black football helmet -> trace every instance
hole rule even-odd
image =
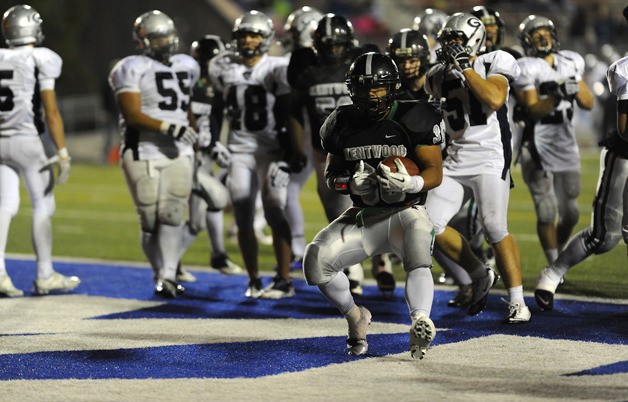
[[[201,76],[207,76],[208,62],[214,57],[226,49],[226,47],[222,39],[216,35],[206,35],[190,44],[190,54],[199,64],[201,68]]]
[[[368,52],[357,57],[351,65],[346,75],[346,83],[349,93],[354,105],[363,113],[367,115],[373,120],[379,120],[383,118],[391,108],[397,95],[397,91],[400,87],[400,79],[398,69],[392,58],[384,54],[373,52]],[[380,87],[386,88],[386,95],[374,97],[370,95],[370,89]]]
[[[394,60],[401,72],[401,80],[403,81],[416,79],[424,75],[429,67],[430,52],[427,37],[422,33],[413,29],[404,28],[395,34],[389,39],[387,47],[387,54]],[[410,70],[406,69],[405,61],[409,59],[417,60],[421,63]]]
[[[329,63],[337,63],[343,61],[346,57],[349,51],[354,45],[354,30],[351,22],[342,16],[331,14],[325,14],[319,21],[313,35],[313,41],[314,47],[317,53],[322,60]]]
[[[527,56],[538,57],[544,57],[551,53],[556,52],[560,49],[560,44],[556,28],[553,22],[546,17],[534,15],[530,15],[524,19],[519,26],[519,40]],[[535,44],[532,37],[536,30],[541,28],[544,28],[549,30],[551,34],[551,40],[547,43],[539,45]]]
[[[472,8],[471,14],[478,18],[483,23],[485,27],[489,25],[497,25],[497,33],[495,38],[490,37],[487,29],[487,40],[491,40],[491,45],[486,45],[486,52],[490,52],[498,49],[503,45],[504,36],[505,22],[499,13],[493,9],[485,6],[476,6]]]

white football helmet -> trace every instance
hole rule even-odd
[[[133,27],[133,37],[139,50],[144,54],[152,58],[162,62],[167,63],[170,57],[178,51],[179,39],[173,20],[164,13],[158,10],[153,10],[140,15],[135,21]]]
[[[39,13],[29,5],[22,4],[11,7],[4,13],[2,21],[2,29],[6,43],[9,47],[13,47],[31,44],[38,45],[43,41],[44,37],[41,27],[42,21]]]
[[[442,11],[435,9],[431,8],[427,8],[416,16],[414,19],[412,29],[418,31],[419,31],[427,36],[437,37],[438,34],[442,26],[448,17],[448,14]]]
[[[317,27],[319,21],[324,15],[318,10],[307,5],[296,10],[289,15],[284,26],[284,30],[288,33],[290,42],[286,46],[293,49],[313,46],[312,34]]]
[[[558,39],[558,35],[554,23],[549,19],[545,17],[536,15],[530,15],[524,19],[519,26],[519,37],[521,45],[528,56],[539,57],[544,57],[550,53],[558,51],[560,47],[560,43]],[[551,32],[552,40],[544,46],[543,45],[539,46],[535,45],[532,40],[532,35],[538,28],[546,28]]]
[[[477,55],[485,51],[485,47],[486,33],[485,28],[480,19],[471,14],[459,12],[450,16],[443,25],[438,35],[438,39],[443,49],[447,48],[446,44],[453,39],[462,39],[462,44],[470,55]]]
[[[251,57],[261,55],[267,53],[272,43],[274,36],[274,28],[272,20],[263,13],[255,10],[252,10],[242,15],[236,19],[232,32],[232,38],[234,42],[234,47],[238,53],[245,57]],[[245,33],[252,33],[261,35],[262,41],[258,47],[254,49],[243,49],[238,43],[238,38]]]

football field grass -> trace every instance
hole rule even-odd
[[[120,167],[79,164],[74,164],[69,182],[65,186],[55,187],[57,207],[53,225],[54,240],[53,253],[55,258],[68,257],[145,262],[139,243],[139,224]],[[568,273],[566,283],[560,287],[562,293],[599,297],[618,298],[628,298],[628,284],[626,246],[621,242],[615,249],[604,255],[590,257]],[[537,237],[534,207],[526,187],[521,178],[519,169],[515,168],[512,173],[516,185],[511,194],[509,214],[509,228],[521,248],[524,288],[527,292],[533,290],[538,271],[547,264]],[[582,165],[582,193],[579,200],[581,215],[576,231],[589,225],[592,202],[597,181],[599,153],[595,152],[583,154]],[[22,203],[18,214],[12,223],[7,248],[7,254],[32,254],[30,227],[30,200],[22,187]],[[315,189],[315,179],[312,175],[301,196],[306,223],[306,239],[310,240],[327,223]],[[202,232],[183,258],[184,266],[208,267],[209,249],[206,233]],[[260,270],[271,272],[274,266],[271,246],[260,245]],[[243,263],[237,245],[226,240],[229,256],[238,264]],[[395,267],[395,274],[399,280],[403,279],[402,267]],[[225,228],[231,224],[232,217],[228,212],[225,219]],[[442,271],[436,264],[433,273],[436,278]],[[365,267],[370,269],[370,263],[366,262]]]

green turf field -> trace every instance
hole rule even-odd
[[[139,245],[139,224],[120,169],[116,166],[99,166],[74,164],[69,184],[55,189],[57,209],[53,223],[54,233],[54,247],[53,252],[56,257],[75,257],[111,260],[145,261]],[[592,256],[568,273],[566,283],[561,286],[561,292],[599,297],[628,298],[628,284],[626,248],[621,242],[612,252],[599,256]],[[519,171],[515,168],[513,175],[516,185],[511,194],[509,219],[510,231],[515,237],[521,249],[524,285],[525,290],[532,291],[537,273],[546,264],[544,255],[536,236],[535,213],[528,193]],[[22,190],[22,204],[19,212],[11,227],[6,253],[32,254],[30,235],[30,205],[27,194]],[[598,153],[583,154],[583,189],[580,199],[581,216],[577,231],[589,224],[591,207],[598,174]],[[316,194],[312,175],[301,197],[306,219],[306,236],[309,241],[327,222]],[[183,259],[184,265],[208,266],[209,252],[207,236],[204,232],[192,246]],[[260,246],[260,269],[270,272],[274,265],[271,246]],[[242,262],[237,245],[227,242],[227,249],[232,259],[238,263]],[[403,271],[397,267],[396,274],[399,279],[403,278]],[[442,270],[436,265],[433,275],[438,276]],[[231,223],[232,217],[226,214],[226,226]]]

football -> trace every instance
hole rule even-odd
[[[394,161],[396,158],[400,159],[402,163],[405,167],[409,175],[413,176],[419,174],[419,169],[415,162],[410,159],[406,157],[400,156],[391,156],[380,162],[380,163],[389,167],[392,172],[397,172],[397,167]]]

